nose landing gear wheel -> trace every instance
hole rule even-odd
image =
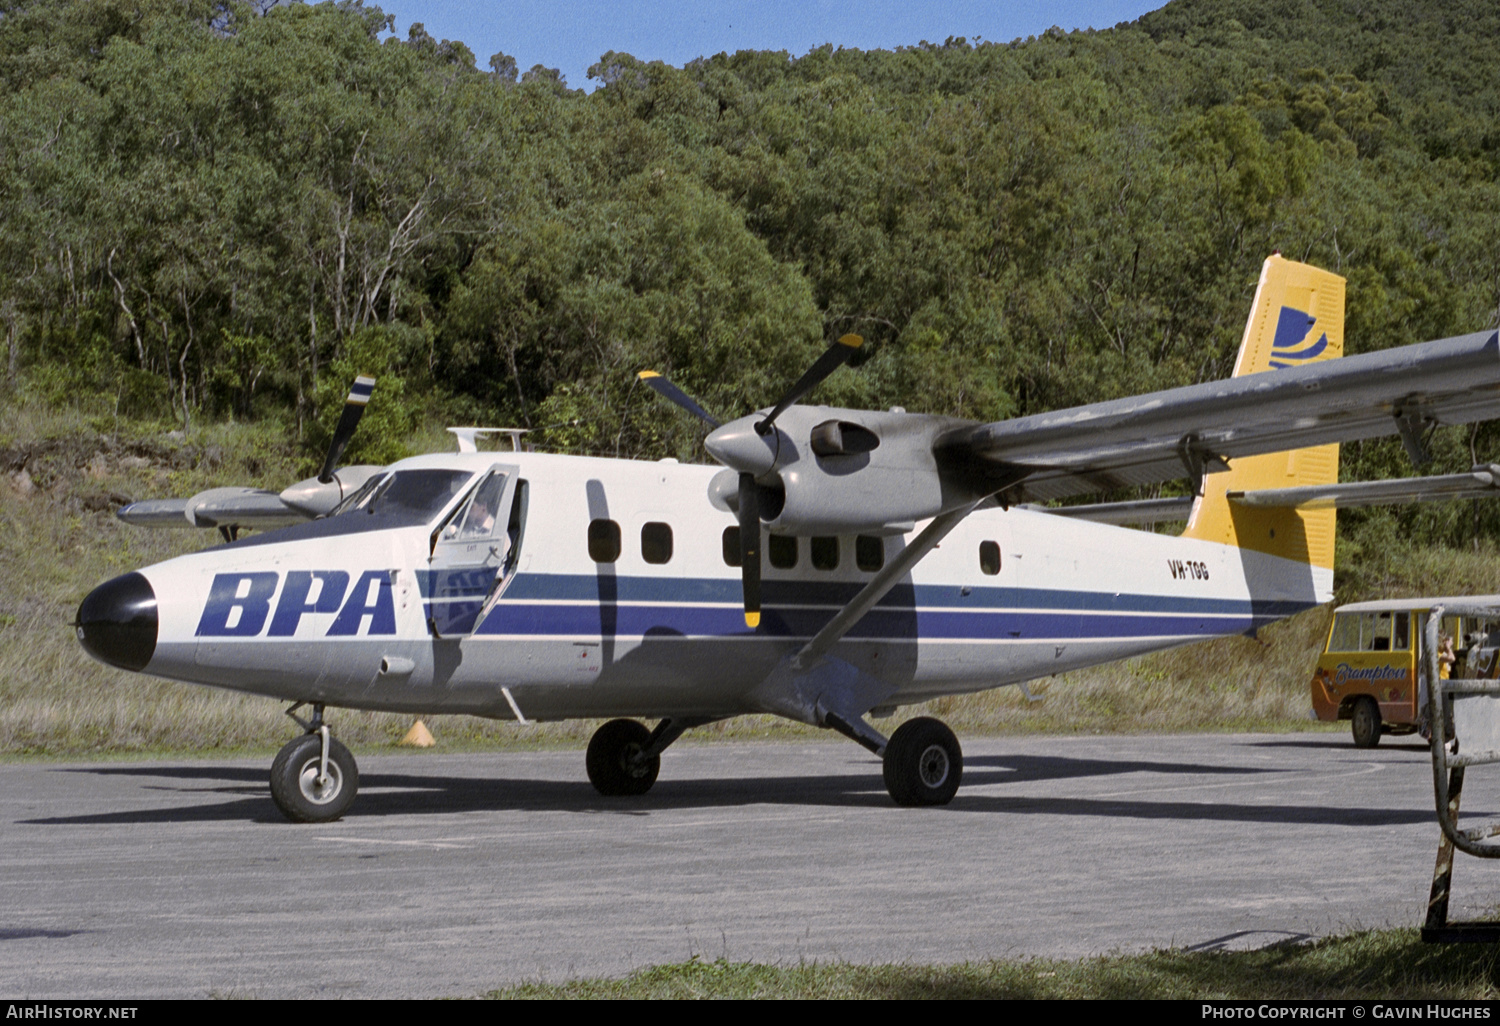
[[[358,771],[354,758],[347,748],[335,739],[329,737],[327,773],[322,774],[322,738],[316,732],[296,738],[281,749],[273,762],[270,775],[272,798],[277,807],[290,821],[300,823],[328,822],[339,819],[352,805],[358,789]]]
[[[888,791],[895,802],[903,806],[935,806],[948,804],[956,794],[962,775],[962,753],[957,739],[948,727],[936,719],[923,717],[908,721],[896,730],[887,745],[884,756],[884,778]]]
[[[660,768],[660,755],[643,760],[640,755],[651,741],[651,731],[642,724],[629,719],[616,719],[606,723],[595,732],[586,751],[586,770],[591,783],[601,795],[613,797],[645,794],[655,784]]]

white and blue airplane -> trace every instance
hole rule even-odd
[[[1275,256],[1266,262],[1232,379],[987,424],[939,416],[796,405],[860,344],[841,338],[776,407],[721,425],[663,378],[646,371],[643,381],[714,426],[705,446],[723,467],[555,455],[478,449],[483,429],[456,429],[459,451],[334,471],[374,382],[358,380],[321,475],[281,493],[221,488],[188,499],[138,503],[119,512],[126,522],[220,527],[229,543],[146,567],[102,584],[82,600],[75,629],[85,650],[107,664],[166,678],[276,697],[313,711],[271,766],[272,798],[292,821],[331,821],[349,810],[358,786],[357,763],[324,722],[325,706],[528,720],[605,717],[585,755],[589,778],[602,795],[642,795],[656,781],[662,752],[687,729],[744,713],[771,713],[839,731],[882,757],[888,792],[901,805],[946,805],[961,783],[962,748],[947,726],[926,716],[905,721],[888,739],[868,721],[939,696],[978,691],[1205,639],[1251,631],[1332,598],[1335,506],[1359,502],[1362,485],[1338,484],[1337,442],[1398,433],[1418,460],[1427,429],[1500,416],[1500,339],[1493,331],[1342,359],[1343,279]],[[1190,500],[1038,510],[1026,504],[1186,477],[1196,486]],[[1187,517],[1180,537],[1128,529],[1118,523]],[[1376,483],[1412,498],[1453,478]]]

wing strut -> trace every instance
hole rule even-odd
[[[878,755],[883,755],[888,740],[863,719],[866,712],[888,698],[895,686],[863,672],[842,660],[824,658],[831,648],[974,509],[987,500],[980,500],[937,516],[801,649],[783,660],[747,697],[765,711],[814,725],[838,730]]]
[[[793,656],[791,665],[794,670],[807,669],[824,655],[924,557],[938,545],[980,502],[976,502],[939,515],[897,556],[892,560],[801,649]]]

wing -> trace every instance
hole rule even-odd
[[[247,488],[226,487],[207,490],[187,499],[146,500],[122,507],[116,514],[119,519],[134,526],[199,528],[235,525],[262,529],[283,526],[306,519],[303,514],[287,506],[276,492]]]
[[[223,487],[208,489],[189,498],[147,500],[130,504],[117,511],[117,518],[132,525],[159,528],[218,528],[226,539],[232,539],[240,528],[269,529],[288,525],[327,514],[383,468],[363,465],[335,469],[362,416],[377,379],[361,375],[353,383],[319,475],[294,484],[280,493],[247,487]],[[472,449],[474,435],[467,436]]]
[[[369,464],[339,468],[326,483],[312,477],[279,492],[243,487],[224,487],[209,489],[189,498],[146,500],[128,505],[117,511],[117,518],[132,525],[159,528],[242,528],[268,529],[297,523],[328,513],[341,501],[351,495],[384,468]]]
[[[1470,423],[1500,416],[1500,333],[1491,331],[1371,353],[959,429],[942,436],[935,448],[941,461],[1000,480],[1021,478],[1004,492],[1007,502],[1034,501],[1153,483],[1220,470],[1233,458],[1396,434],[1415,452],[1420,452],[1421,435],[1432,426]]]

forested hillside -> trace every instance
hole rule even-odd
[[[1495,327],[1500,303],[1500,10],[1487,0],[1177,0],[1129,26],[975,46],[960,39],[894,51],[737,52],[674,68],[610,52],[592,71],[602,86],[589,95],[500,54],[488,57],[420,31],[381,43],[385,15],[361,4],[273,6],[191,0],[0,0],[0,319],[8,394],[187,430],[228,417],[281,423],[310,449],[356,368],[382,378],[354,458],[389,460],[421,417],[531,426],[538,444],[567,451],[693,457],[700,427],[634,387],[636,370],[656,366],[723,415],[767,403],[829,339],[853,330],[870,340],[862,367],[832,377],[817,400],[992,419],[1227,375],[1263,257],[1274,249],[1346,275],[1351,353]],[[1346,517],[1367,546],[1398,534],[1457,544],[1500,535],[1494,503]],[[1441,472],[1500,457],[1500,430],[1487,427],[1437,438]],[[1346,449],[1345,476],[1408,474],[1397,444]]]

